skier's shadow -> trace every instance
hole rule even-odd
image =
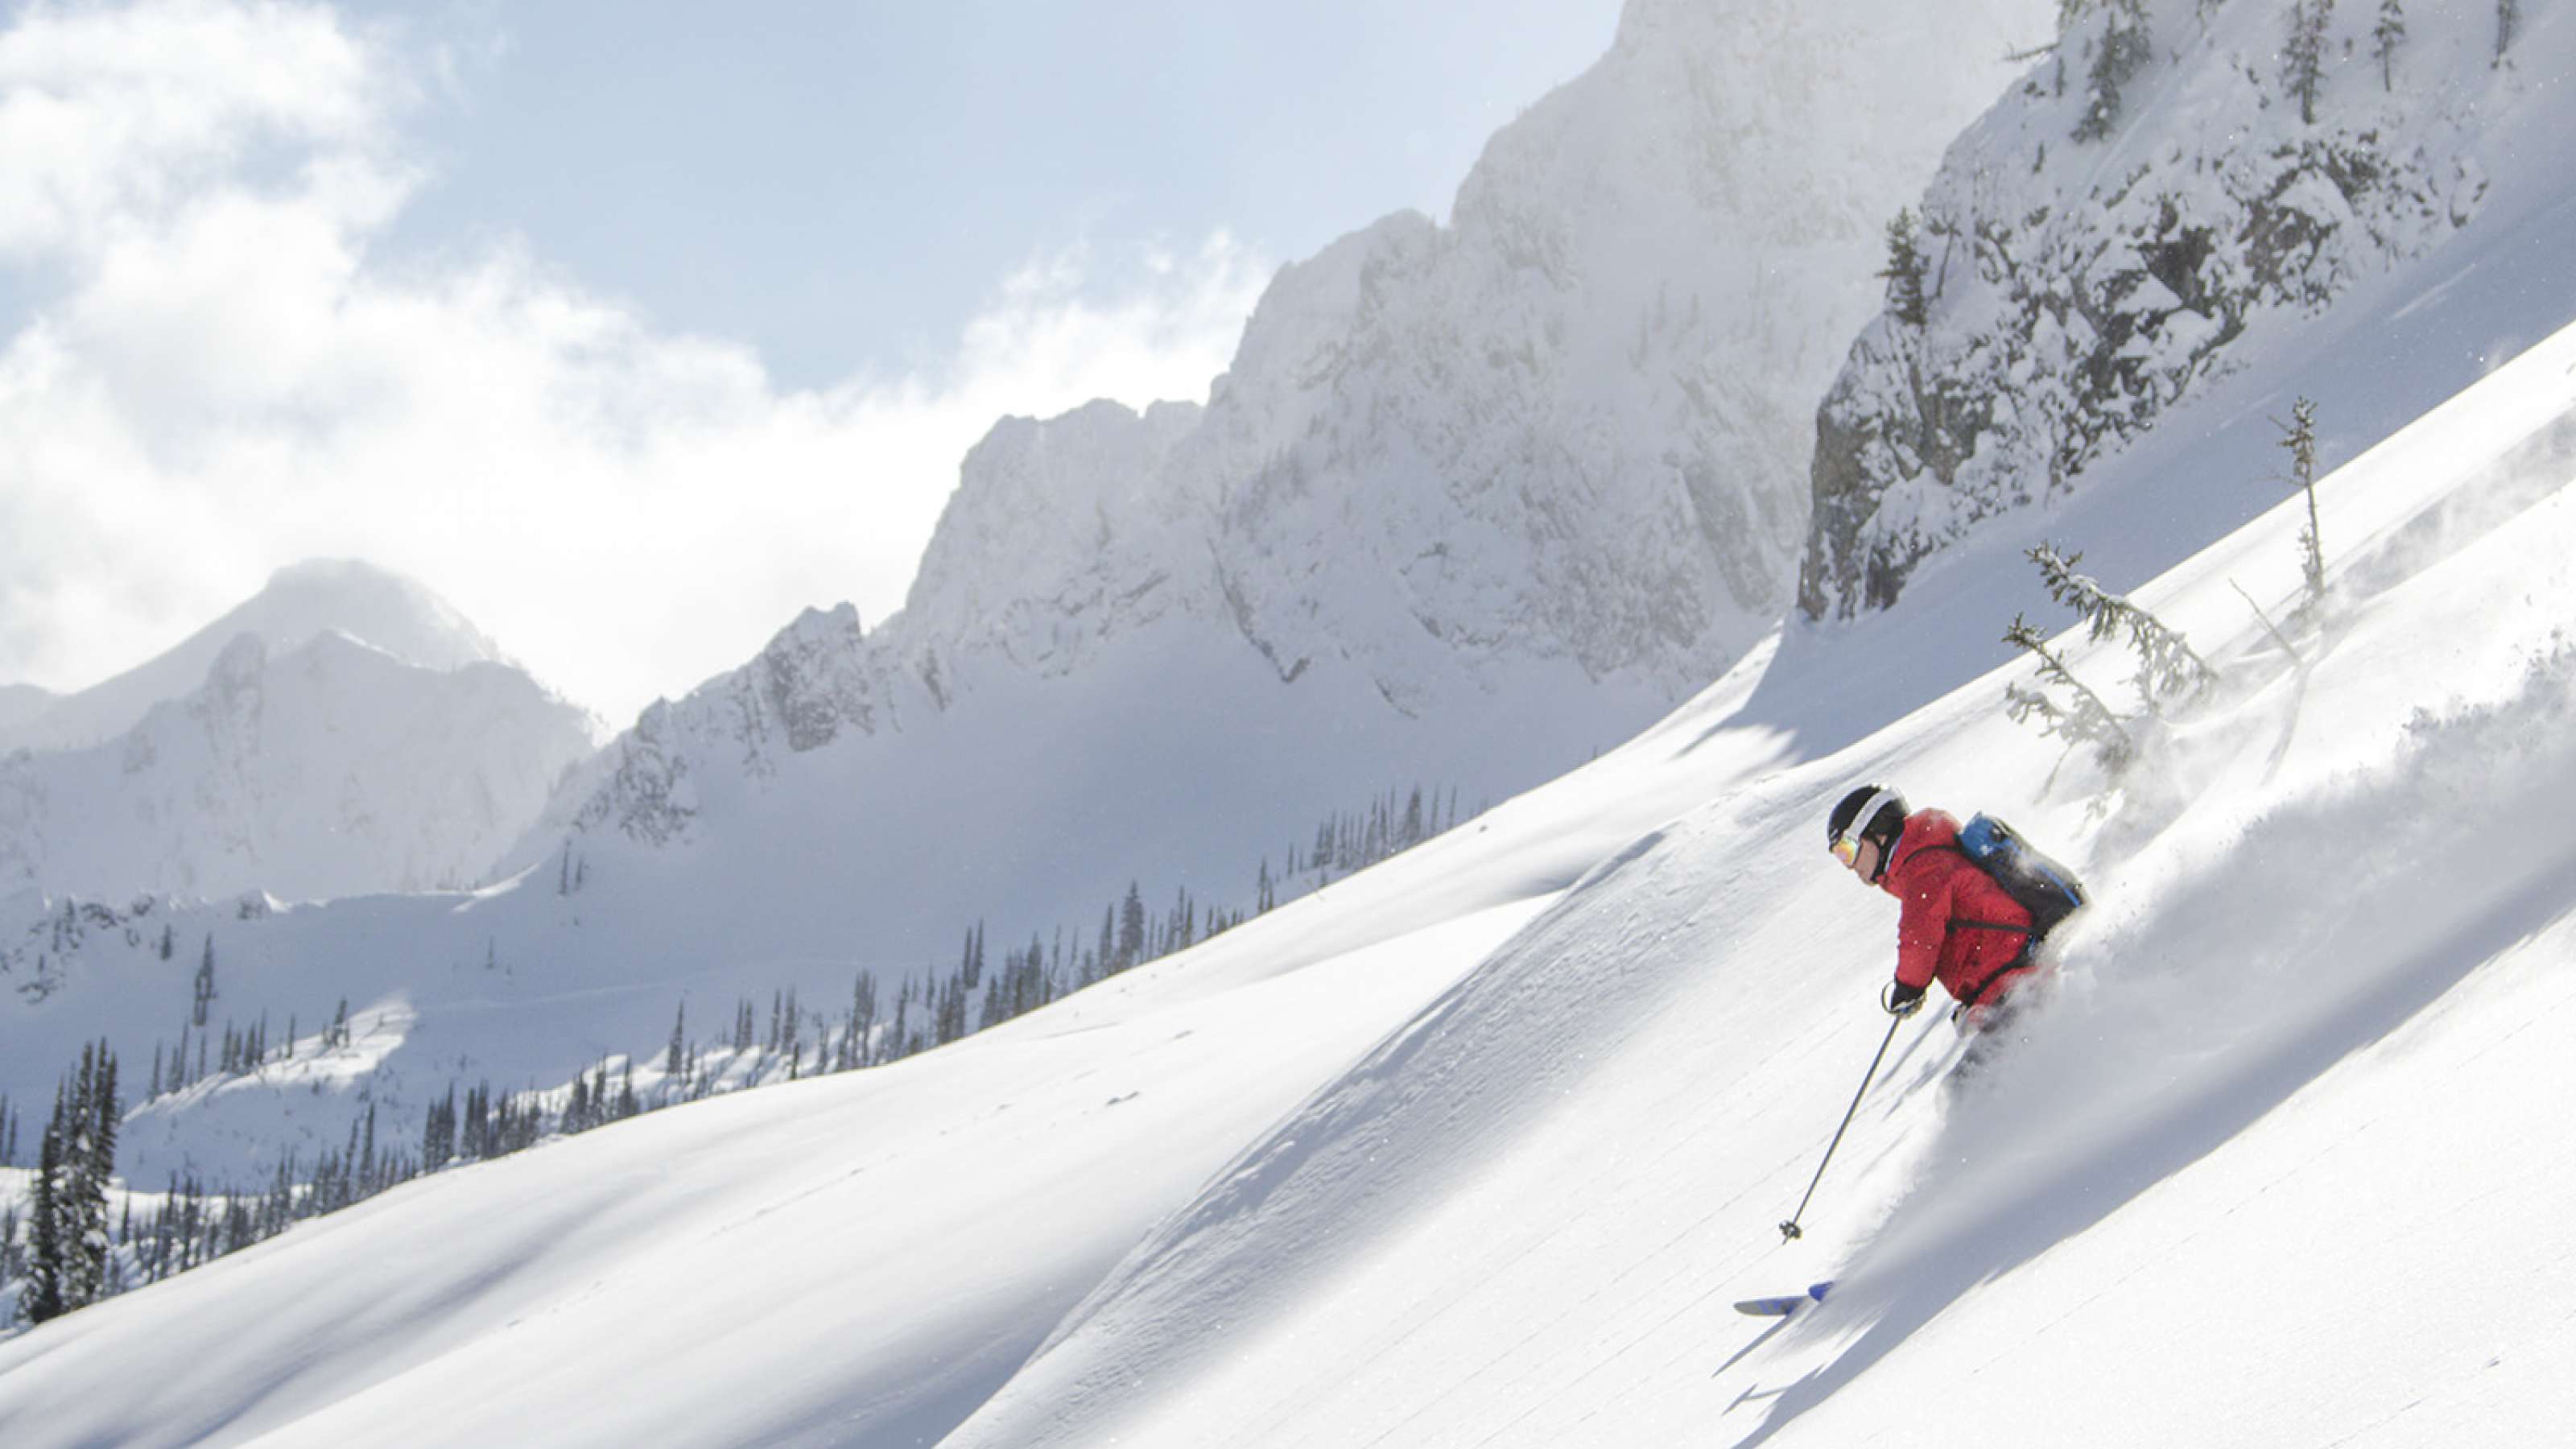
[[[2479,917],[2481,924],[2426,946],[2292,1037],[2183,1093],[2166,1097],[2130,1131],[2107,1134],[2029,1183],[2011,1213],[1972,1214],[1886,1281],[1845,1283],[1828,1312],[1872,1319],[1862,1334],[1826,1365],[1778,1390],[1769,1414],[1735,1449],[1758,1446],[1865,1372],[1964,1295],[2099,1223],[2135,1197],[2229,1141],[2342,1059],[2393,1032],[2464,980],[2475,968],[2529,937],[2533,923],[2554,920],[2576,888],[2576,857],[2537,874]]]
[[[1741,1348],[1714,1372],[1711,1377],[1718,1377],[1751,1355],[1787,1328],[1793,1315],[1782,1315],[1775,1323]]]

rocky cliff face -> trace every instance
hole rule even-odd
[[[2293,43],[2291,6],[2098,0],[2073,7],[2057,46],[1955,145],[1918,205],[1922,306],[1891,302],[1859,335],[1815,418],[1812,517],[1797,598],[1809,617],[1844,617],[1892,603],[1916,566],[1984,518],[2079,488],[2089,467],[2154,425],[2175,402],[2242,364],[2268,332],[2327,306],[2360,281],[2433,249],[2475,217],[2487,186],[2477,147],[2484,112],[2520,81],[2510,59],[2495,56],[2494,15],[2477,6],[2423,7],[2391,38],[2374,6],[2302,7],[2323,17],[2311,41]],[[2106,49],[2145,39],[2107,74]],[[2293,63],[2302,43],[2312,45],[2313,70]]]

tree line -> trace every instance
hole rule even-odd
[[[876,971],[858,970],[846,1004],[829,1013],[802,1005],[794,986],[773,992],[764,1017],[756,998],[739,996],[719,1036],[704,1042],[690,1034],[686,998],[677,1006],[659,1074],[638,1087],[634,1058],[614,1055],[583,1064],[564,1088],[512,1090],[453,1082],[425,1108],[416,1148],[379,1145],[377,1104],[352,1117],[346,1142],[307,1161],[294,1143],[279,1152],[271,1179],[252,1190],[175,1174],[155,1203],[125,1191],[122,1214],[109,1210],[119,1104],[116,1059],[104,1041],[86,1047],[63,1082],[44,1132],[26,1221],[13,1205],[0,1206],[0,1284],[19,1283],[18,1316],[33,1324],[236,1251],[430,1172],[506,1154],[715,1093],[882,1065],[951,1043],[1149,962],[1189,949],[1285,902],[1417,845],[1459,823],[1457,795],[1413,786],[1322,817],[1311,837],[1291,842],[1280,871],[1261,859],[1251,908],[1212,907],[1181,887],[1164,908],[1149,908],[1139,882],[1105,905],[1097,933],[1064,928],[1003,949],[998,968],[991,967],[984,922],[965,931],[954,967],[904,975],[889,999]],[[186,1017],[176,1039],[156,1042],[145,1101],[297,1058],[297,1017],[290,1014],[283,1039],[272,1042],[267,1011],[248,1027],[213,1018],[220,995],[217,947],[210,933],[202,944]],[[314,1042],[317,1052],[349,1047],[354,1034],[345,997]],[[20,1110],[0,1097],[0,1166],[17,1162]],[[157,946],[165,961],[177,954],[167,926]]]

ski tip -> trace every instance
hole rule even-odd
[[[1807,1296],[1818,1302],[1824,1301],[1828,1292],[1834,1285],[1833,1279],[1811,1284],[1807,1291]]]

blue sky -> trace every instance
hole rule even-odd
[[[615,720],[743,661],[803,607],[852,600],[870,624],[897,608],[966,449],[1003,414],[1052,415],[1091,399],[1203,397],[1272,270],[1399,207],[1444,213],[1488,135],[1606,50],[1618,20],[1611,0],[1208,6],[1167,3],[774,6],[281,0],[128,0],[0,8],[0,681],[76,690],[144,661],[308,556],[360,557],[420,578],[555,685]]]
[[[1147,243],[1187,248],[1218,227],[1270,260],[1293,260],[1391,210],[1410,207],[1440,216],[1489,133],[1607,49],[1618,11],[1610,0],[1325,0],[1270,6],[1112,0],[1084,4],[948,1],[737,8],[674,4],[370,5],[365,12],[447,48],[450,80],[425,103],[414,132],[436,175],[393,233],[408,248],[507,231],[591,286],[635,299],[662,325],[749,341],[785,386],[820,386],[860,371],[940,368],[975,302],[1028,258],[1087,243],[1113,273]]]

